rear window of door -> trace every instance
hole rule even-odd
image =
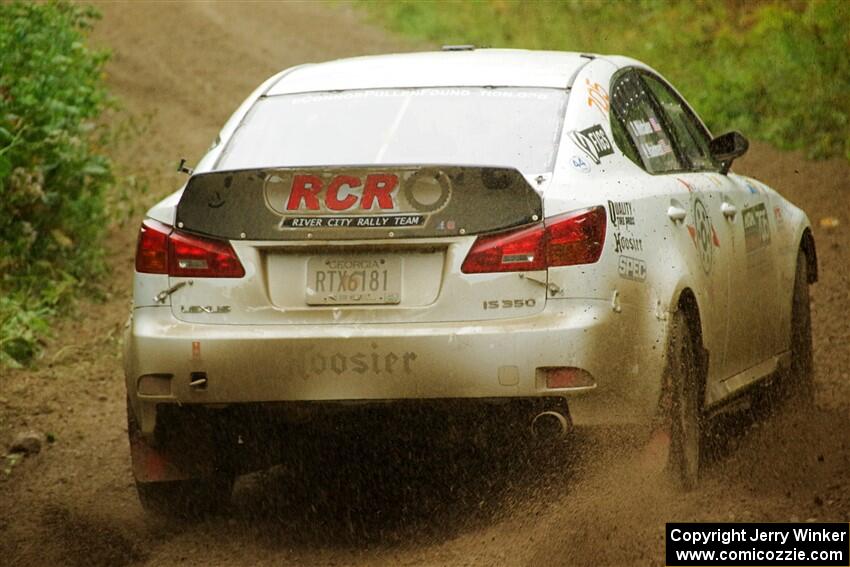
[[[638,75],[630,70],[615,77],[612,92],[612,127],[616,143],[624,154],[648,172],[653,174],[680,171],[686,168],[677,154],[671,135],[665,129],[664,122],[657,112],[651,95]]]
[[[717,170],[717,165],[712,158],[709,148],[709,134],[682,99],[665,83],[658,78],[648,73],[641,73],[642,79],[654,96],[670,130],[683,156],[689,163],[689,168],[696,171]]]

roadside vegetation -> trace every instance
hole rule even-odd
[[[657,69],[682,91],[716,134],[731,128],[784,149],[803,149],[811,157],[843,156],[850,160],[850,46],[850,3],[845,0],[680,1],[664,0],[571,0],[528,2],[505,0],[445,0],[438,2],[407,0],[387,2],[361,0],[359,4],[390,30],[443,44],[471,44],[494,47],[513,47],[625,54],[641,60]]]
[[[86,34],[98,14],[91,8],[65,2],[34,3],[16,2],[0,3],[0,366],[27,364],[38,352],[40,343],[49,333],[52,317],[73,305],[72,299],[82,291],[89,291],[105,270],[101,242],[107,219],[106,211],[107,189],[114,181],[113,168],[103,152],[114,135],[97,120],[112,103],[103,83],[103,68],[109,54],[86,47]]]

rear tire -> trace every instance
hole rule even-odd
[[[680,310],[673,315],[670,334],[666,383],[670,389],[669,427],[670,433],[670,448],[667,467],[674,481],[683,489],[689,490],[697,486],[702,458],[703,418],[701,396],[702,392],[696,342],[685,313]]]

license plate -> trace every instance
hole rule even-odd
[[[321,256],[311,257],[308,262],[306,289],[306,304],[311,305],[359,305],[396,304],[400,303],[401,281],[401,259],[397,257],[372,255],[348,255],[344,256]]]

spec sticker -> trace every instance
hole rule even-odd
[[[614,153],[612,145],[603,128],[599,125],[595,125],[591,127],[580,131],[572,131],[569,133],[570,137],[575,144],[580,149],[596,164],[600,164],[600,158]]]
[[[719,247],[720,243],[706,208],[699,197],[695,197],[693,201],[693,209],[692,214],[694,221],[694,225],[688,225],[688,230],[697,250],[703,270],[707,274],[710,272],[713,261],[713,247]]]
[[[620,277],[631,280],[641,282],[645,281],[647,272],[646,262],[639,259],[621,255],[618,262],[618,272]]]
[[[756,251],[770,244],[770,233],[768,213],[764,204],[760,204],[743,210],[742,215],[745,238],[745,247],[748,254]]]
[[[572,156],[570,159],[570,163],[573,168],[583,173],[589,173],[591,169],[589,164],[585,160],[579,156]]]
[[[635,219],[631,202],[621,202],[608,200],[609,219],[613,227],[626,226],[635,226]]]

